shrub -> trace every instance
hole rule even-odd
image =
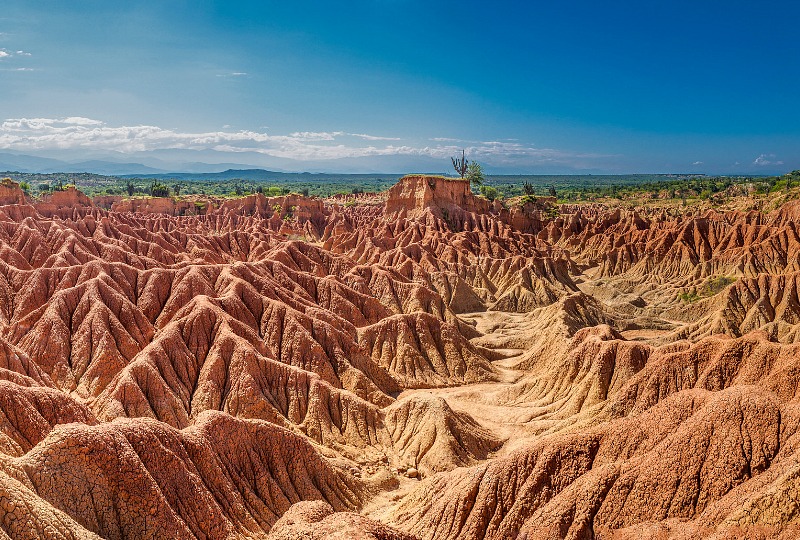
[[[690,291],[685,291],[679,294],[679,298],[686,303],[692,303],[699,300],[713,296],[717,294],[736,281],[736,278],[729,276],[718,276],[709,278],[699,289],[694,288]]]
[[[479,186],[483,185],[485,180],[485,176],[482,168],[480,164],[474,161],[469,163],[467,168],[466,177],[472,185]]]
[[[493,187],[485,185],[480,185],[480,193],[486,198],[490,201],[494,201],[499,195],[499,193],[497,189]]]
[[[168,197],[170,193],[168,186],[165,185],[154,180],[150,187],[150,195],[154,197]]]

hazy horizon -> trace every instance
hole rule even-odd
[[[411,171],[448,172],[450,156],[464,150],[493,174],[624,174],[639,173],[776,174],[800,168],[800,105],[796,91],[800,77],[795,69],[800,50],[792,28],[800,9],[794,4],[753,5],[741,2],[674,2],[654,7],[626,1],[611,6],[582,1],[563,4],[500,2],[488,8],[477,2],[357,1],[346,10],[316,2],[99,2],[9,1],[0,19],[0,80],[6,98],[0,101],[0,152],[77,163],[92,160],[135,164],[176,173],[190,167],[229,165],[297,172],[376,173]]]

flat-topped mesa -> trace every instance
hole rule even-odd
[[[332,211],[321,198],[304,196],[299,194],[289,194],[284,196],[268,197],[260,193],[226,201],[220,205],[220,212],[245,216],[255,216],[266,219],[272,229],[286,234],[301,233],[314,238],[320,237],[325,229],[328,217]]]
[[[427,213],[445,221],[452,230],[488,230],[491,226],[490,221],[501,223],[521,233],[537,234],[542,230],[548,220],[542,211],[556,204],[556,199],[548,197],[541,197],[532,200],[490,201],[484,197],[475,195],[471,192],[469,180],[429,175],[407,175],[399,180],[387,193],[385,208],[386,215],[391,217],[417,219]]]
[[[25,195],[19,184],[8,178],[3,178],[0,182],[0,205],[21,204],[25,204],[26,202]]]
[[[471,193],[469,181],[459,178],[450,178],[438,176],[422,175],[409,175],[402,178],[389,190],[385,208],[387,214],[398,214],[410,217],[420,215],[424,210],[429,208],[438,217],[442,217],[442,211],[449,212],[452,208],[457,208],[478,213],[488,212],[490,204],[488,200],[477,197]]]
[[[221,204],[220,209],[252,215],[258,214],[265,217],[296,218],[302,222],[315,218],[323,217],[331,212],[326,208],[322,199],[295,194],[289,194],[284,196],[268,197],[260,193],[229,200]]]
[[[92,200],[74,186],[68,186],[62,190],[54,191],[51,193],[43,195],[40,202],[34,204],[37,211],[44,216],[49,217],[66,212],[72,212],[72,209],[90,207],[94,206]]]
[[[123,197],[120,195],[97,195],[92,197],[92,201],[94,206],[101,209],[110,210],[114,204],[122,201]]]
[[[213,209],[213,202],[205,200],[180,200],[169,197],[136,197],[138,198],[122,199],[116,200],[111,205],[111,210],[117,212],[133,212],[143,214],[162,214],[176,216],[204,214]]]
[[[74,186],[69,186],[64,189],[47,194],[42,197],[42,202],[51,204],[57,207],[93,206],[91,199]]]

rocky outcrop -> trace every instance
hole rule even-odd
[[[13,184],[0,188],[0,272],[0,538],[326,538],[598,538],[670,535],[679,537],[790,536],[800,523],[795,494],[800,463],[798,258],[795,202],[771,213],[668,207],[611,208],[601,205],[557,205],[554,200],[523,198],[501,202],[475,196],[463,180],[417,175],[405,177],[384,196],[318,198],[250,196],[198,205],[193,198],[99,199],[94,206],[75,189],[57,193],[48,201],[30,204]]]
[[[358,480],[336,471],[301,438],[273,425],[261,422],[236,420],[222,413],[210,413],[202,416],[191,429],[179,431],[157,422],[142,419],[118,421],[100,426],[69,424],[55,428],[44,440],[22,457],[1,465],[7,483],[31,497],[35,493],[35,506],[14,505],[4,526],[13,538],[24,531],[25,519],[38,521],[53,529],[73,529],[72,523],[58,523],[62,515],[67,514],[84,529],[104,538],[223,537],[265,534],[275,522],[292,504],[301,500],[325,500],[339,511],[357,509],[365,489]],[[47,511],[48,505],[60,512]]]
[[[432,208],[441,216],[447,215],[450,211],[467,209],[485,212],[489,209],[488,201],[479,199],[471,193],[469,181],[463,179],[421,175],[410,175],[402,178],[396,185],[389,189],[385,209],[388,214],[400,214],[406,217],[412,217],[419,216],[426,208]]]
[[[267,536],[267,540],[322,540],[332,538],[345,538],[357,540],[417,540],[416,536],[397,530],[354,513],[344,512],[336,512],[331,505],[322,500],[316,501],[300,502],[293,505],[275,525]]]
[[[0,181],[0,205],[25,204],[26,200],[24,192],[20,187],[19,183],[15,182],[8,178],[5,178]]]
[[[778,463],[791,467],[798,457],[793,430],[798,417],[769,396],[745,387],[718,393],[691,391],[679,393],[638,417],[616,421],[584,434],[546,438],[532,447],[475,469],[462,469],[433,477],[425,482],[394,511],[395,523],[425,538],[552,538],[601,536],[638,523],[676,518],[703,521],[703,526],[713,528],[737,512],[733,500],[743,504],[752,496],[743,486],[763,483],[762,474]],[[725,506],[731,514],[711,512]],[[787,430],[782,419],[791,422]]]
[[[120,199],[113,202],[110,208],[115,212],[134,212],[142,214],[164,214],[174,216],[193,215],[206,212],[212,203],[206,201],[195,203],[194,201],[186,200],[180,200],[169,197],[145,197],[141,198]]]
[[[454,324],[442,321],[435,317],[424,313],[414,313],[409,315],[398,315],[384,319],[378,323],[360,330],[358,338],[361,345],[377,364],[388,370],[402,388],[426,388],[440,386],[451,386],[495,379],[493,368],[478,348],[467,341]]]
[[[466,413],[453,411],[444,399],[428,395],[415,395],[396,402],[385,410],[386,423],[403,466],[406,470],[414,468],[419,474],[424,476],[462,466],[472,465],[487,458],[492,451],[499,449],[502,443],[493,433],[482,427]]]
[[[42,196],[42,201],[35,204],[36,210],[43,215],[48,216],[56,215],[65,209],[93,207],[93,203],[91,199],[74,186],[70,185],[61,190],[53,191]]]

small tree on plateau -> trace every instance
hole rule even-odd
[[[481,165],[475,161],[470,161],[466,159],[464,150],[462,150],[462,157],[451,157],[451,161],[455,170],[462,179],[467,179],[473,185],[477,187],[481,186],[484,182],[485,178]]]
[[[451,161],[456,171],[463,180],[468,171],[469,163],[465,157],[465,152],[463,149],[461,158],[455,157],[451,157]]]
[[[150,189],[150,193],[152,197],[169,197],[169,188],[164,184],[162,184],[154,180],[151,185]]]
[[[524,194],[528,196],[533,196],[535,193],[535,189],[533,185],[531,184],[526,180],[524,183],[523,188]]]
[[[482,186],[485,180],[485,176],[482,169],[481,165],[477,162],[471,161],[468,165],[466,177],[472,185],[477,186]]]

